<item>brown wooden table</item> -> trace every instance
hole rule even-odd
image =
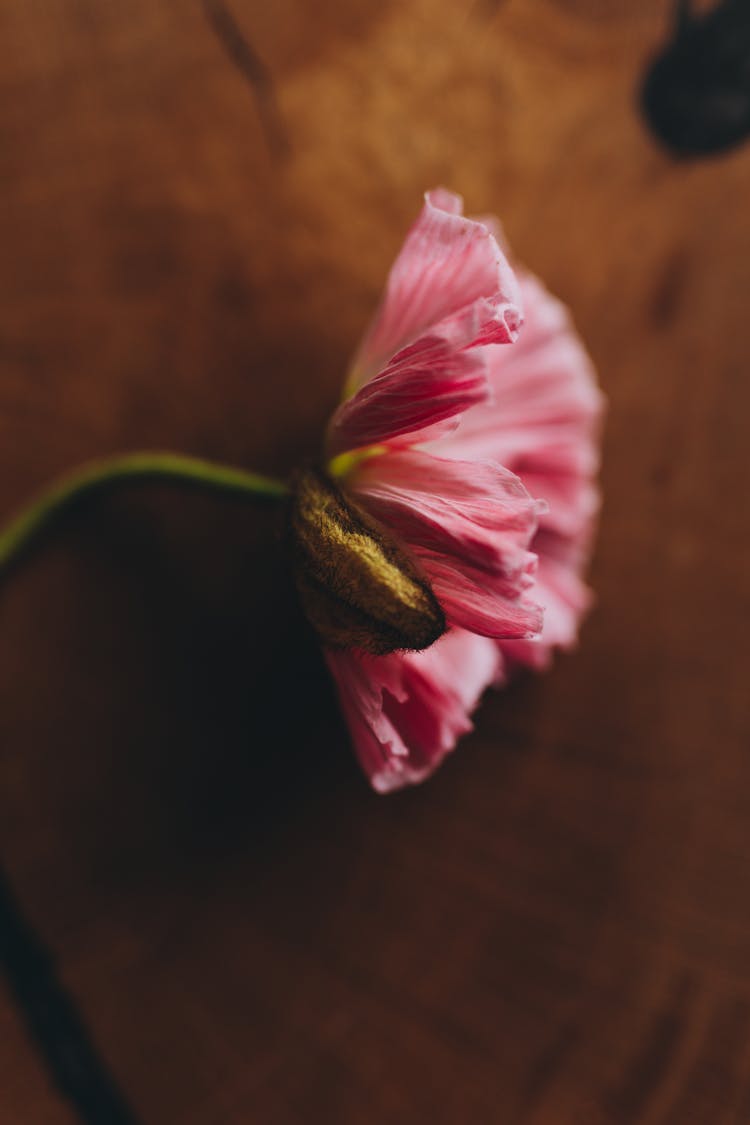
[[[317,0],[233,0],[232,11],[252,51],[243,74],[226,27],[197,1],[5,0],[0,10],[0,511],[7,515],[54,474],[99,454],[164,446],[279,473],[314,452],[346,365],[423,189],[440,182],[464,193],[471,211],[499,211],[515,251],[571,304],[609,395],[602,526],[591,579],[600,597],[577,654],[485,701],[475,732],[428,786],[386,799],[369,793],[353,760],[315,644],[297,615],[271,514],[167,489],[127,492],[90,505],[3,589],[0,604],[0,844],[9,879],[29,923],[56,957],[59,975],[138,1120],[156,1125],[741,1125],[750,1119],[750,751],[747,654],[750,359],[750,148],[698,164],[672,162],[644,130],[635,95],[647,58],[666,35],[669,5],[648,0]],[[72,1123],[5,989],[0,994],[0,1122],[4,1125]]]

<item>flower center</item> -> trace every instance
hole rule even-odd
[[[410,555],[381,524],[341,491],[321,470],[306,470],[294,480],[289,515],[289,536],[292,550],[296,584],[305,612],[325,643],[334,648],[358,648],[376,656],[399,650],[425,650],[447,630],[444,614],[427,581]]]
[[[386,452],[386,447],[381,445],[371,445],[359,449],[338,454],[327,463],[326,474],[336,482],[343,482],[361,463]]]

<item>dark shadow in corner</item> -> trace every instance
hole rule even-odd
[[[750,135],[750,4],[745,0],[722,0],[709,12],[700,16],[692,14],[690,0],[678,0],[673,37],[649,66],[640,94],[642,112],[653,133],[676,157],[689,158],[715,155],[738,145]]]

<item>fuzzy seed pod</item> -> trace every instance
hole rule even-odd
[[[434,643],[446,630],[445,616],[427,581],[411,557],[383,526],[350,500],[320,469],[301,472],[294,483],[289,514],[289,534],[297,588],[306,614],[326,645],[336,649],[356,648],[373,655],[383,655],[399,650],[424,650]]]

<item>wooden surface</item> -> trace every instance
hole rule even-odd
[[[232,0],[234,16],[271,75],[282,136],[271,146],[255,95],[196,0],[37,0],[0,7],[0,512],[8,514],[54,474],[98,454],[160,445],[282,473],[315,450],[347,363],[422,191],[439,182],[464,193],[471,211],[498,211],[515,251],[572,306],[610,400],[603,479],[606,500],[592,577],[599,601],[577,654],[485,701],[474,733],[429,785],[391,798],[372,796],[354,764],[315,644],[296,614],[272,516],[203,497],[136,491],[92,506],[3,590],[0,605],[0,844],[5,865],[28,918],[50,948],[103,1056],[143,1122],[161,1125],[741,1125],[750,1119],[750,733],[748,724],[750,149],[697,165],[670,162],[642,128],[634,96],[647,59],[666,34],[670,6],[650,0],[325,0]],[[0,1121],[5,1125],[72,1125],[4,991],[0,992]]]

